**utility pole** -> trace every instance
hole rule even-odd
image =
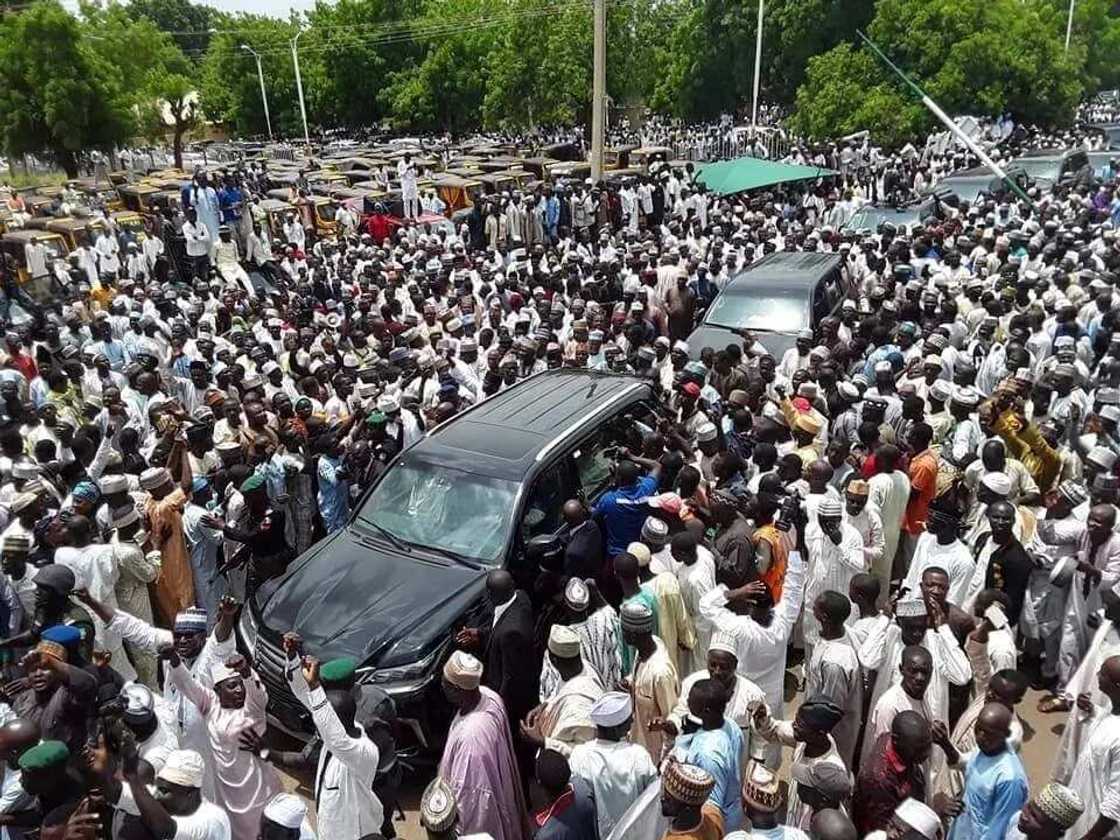
[[[298,56],[298,40],[305,30],[301,29],[291,41],[291,48],[293,60],[295,77],[306,146],[310,149],[310,143],[305,104],[300,72]]]
[[[1075,4],[1075,0],[1070,0],[1069,13],[1067,23],[1067,28],[1065,40],[1065,51],[1068,52],[1070,46],[1074,12]]]
[[[752,110],[752,138],[757,135],[757,121],[761,63],[764,8],[764,0],[759,0],[758,12],[753,87]]]
[[[602,178],[603,166],[603,149],[605,129],[606,33],[606,0],[593,0],[593,82],[591,168],[592,181],[596,183]]]
[[[244,43],[239,46],[254,56],[256,61],[260,86],[262,101],[268,134],[270,141],[274,138],[271,126],[270,117],[264,80],[260,54]]]

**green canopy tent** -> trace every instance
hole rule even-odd
[[[748,190],[763,188],[782,183],[815,179],[840,174],[833,170],[821,167],[796,165],[749,157],[743,157],[704,165],[699,172],[698,181],[717,194],[728,195]]]

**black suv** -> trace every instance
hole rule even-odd
[[[398,456],[361,499],[347,526],[328,536],[294,561],[284,576],[265,585],[243,609],[238,632],[241,646],[254,654],[259,671],[269,690],[271,722],[291,734],[305,737],[313,731],[307,713],[290,692],[283,677],[281,636],[292,629],[301,634],[309,651],[321,659],[348,655],[360,661],[360,679],[387,692],[396,701],[399,719],[414,733],[417,743],[402,745],[405,752],[438,748],[451,715],[439,689],[439,675],[455,631],[483,616],[484,579],[488,571],[505,566],[523,584],[536,575],[524,559],[528,539],[562,530],[562,503],[577,496],[591,502],[608,487],[615,447],[629,434],[655,424],[656,396],[650,383],[637,377],[563,368],[538,374],[452,418]]]

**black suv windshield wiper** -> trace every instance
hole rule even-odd
[[[357,517],[356,522],[370,526],[383,536],[399,550],[405,553],[411,553],[411,549],[407,543],[370,518],[364,517]]]
[[[410,545],[425,551],[431,552],[447,558],[461,565],[474,570],[481,570],[483,567],[474,561],[467,558],[449,549],[438,546],[428,545],[417,543],[409,543]]]

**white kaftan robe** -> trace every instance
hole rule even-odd
[[[1120,837],[1120,715],[1098,708],[1088,728],[1088,737],[1074,770],[1069,785],[1082,799],[1085,809],[1080,819],[1066,834],[1071,838],[1082,838],[1102,816],[1119,822],[1104,836],[1112,840]]]
[[[294,695],[311,713],[316,730],[323,742],[315,775],[315,793],[319,836],[341,840],[356,840],[380,832],[384,818],[383,806],[372,789],[380,759],[378,747],[366,735],[360,724],[355,723],[360,737],[352,737],[343,726],[321,687],[310,690],[300,667],[291,667],[288,679]]]
[[[211,756],[205,721],[196,708],[181,692],[171,680],[165,680],[163,697],[176,717],[181,748],[197,751],[204,760],[203,798],[212,800],[214,795],[214,766]],[[155,654],[162,647],[173,644],[173,634],[168,630],[157,628],[126,612],[117,610],[109,624],[110,628],[117,631],[125,642]],[[225,661],[236,653],[234,633],[225,640],[219,642],[213,634],[209,635],[198,656],[186,665],[194,679],[204,686],[212,686],[210,672],[214,664]]]
[[[720,584],[700,601],[700,612],[712,622],[714,630],[730,634],[735,640],[738,662],[738,673],[753,682],[764,692],[771,714],[779,717],[782,713],[787,645],[803,601],[806,566],[799,552],[795,550],[789,553],[782,597],[776,605],[769,625],[763,626],[749,616],[735,614],[727,606],[727,588]],[[781,750],[772,745],[767,751],[766,764],[774,770],[781,764]]]
[[[573,779],[580,778],[594,793],[600,838],[607,838],[620,819],[639,797],[648,785],[657,779],[657,770],[648,753],[642,746],[625,741],[613,742],[596,738],[573,748],[569,757],[569,763]]]
[[[197,681],[181,663],[170,671],[169,679],[198,710],[205,719],[215,776],[215,803],[229,814],[233,840],[254,840],[258,835],[261,814],[270,799],[282,790],[279,777],[274,767],[240,747],[240,735],[250,729],[264,735],[267,726],[266,717],[267,693],[254,671],[244,680],[245,700],[242,708],[230,709],[222,707],[214,690]]]

